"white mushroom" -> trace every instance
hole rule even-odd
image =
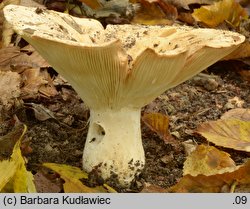
[[[116,174],[121,185],[129,186],[132,180],[140,173],[144,166],[145,159],[141,136],[140,119],[140,111],[142,107],[150,102],[165,91],[185,81],[230,53],[238,47],[244,40],[244,36],[233,32],[211,29],[197,29],[181,26],[154,26],[132,25],[108,25],[105,30],[98,21],[91,19],[81,19],[57,12],[11,5],[4,8],[4,14],[7,21],[13,26],[14,30],[32,45],[73,87],[90,108],[90,124],[83,155],[83,168],[89,172],[93,169],[98,169],[104,179],[109,178],[112,174]]]

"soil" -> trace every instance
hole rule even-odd
[[[174,136],[175,144],[169,143],[160,138],[157,134],[153,132],[142,122],[142,130],[143,144],[146,156],[146,165],[144,171],[134,183],[131,188],[125,190],[121,188],[115,183],[115,179],[108,180],[108,184],[120,192],[140,192],[145,184],[159,186],[164,188],[168,188],[175,184],[182,176],[182,170],[186,155],[182,142],[190,140],[198,144],[204,143],[209,144],[205,139],[197,135],[193,134],[193,130],[201,123],[210,120],[218,120],[222,114],[229,110],[237,107],[250,108],[250,93],[249,82],[245,81],[231,66],[229,61],[225,63],[221,62],[211,67],[206,71],[192,79],[168,91],[143,108],[142,115],[146,112],[158,112],[169,115],[170,121],[170,132]],[[16,115],[19,120],[28,126],[28,130],[24,140],[33,150],[26,153],[28,169],[34,174],[38,173],[42,170],[41,164],[45,162],[61,163],[81,167],[81,162],[82,152],[87,132],[87,123],[89,115],[89,111],[81,100],[70,86],[67,85],[58,87],[59,95],[50,99],[41,97],[33,100],[24,100],[24,104],[21,108],[13,110],[11,114]],[[225,151],[230,153],[237,164],[242,163],[246,157],[244,153],[235,151],[229,149]],[[49,117],[42,119],[37,110],[37,103],[50,112]],[[229,102],[233,97],[238,98],[233,102]],[[7,133],[8,127],[6,124],[5,130]],[[52,192],[48,189],[43,192]],[[0,134],[4,134],[3,129]],[[241,99],[244,103],[239,102]]]

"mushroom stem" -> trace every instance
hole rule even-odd
[[[144,166],[145,162],[145,157],[142,144],[140,122],[140,109],[128,108],[124,108],[117,110],[107,109],[91,110],[90,115],[90,124],[83,155],[83,168],[89,172],[96,168],[100,172],[102,177],[106,179],[112,176],[117,176],[119,183],[124,186],[130,185],[132,180],[140,173]]]

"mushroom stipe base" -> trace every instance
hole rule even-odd
[[[121,185],[128,186],[131,182],[142,170],[145,163],[145,159],[141,136],[140,117],[140,109],[128,108],[124,108],[116,110],[107,109],[101,110],[92,110],[90,113],[90,121],[89,128],[83,156],[83,167],[86,171],[91,172],[93,168],[97,169],[101,174],[101,175],[105,180],[115,174],[121,184]]]

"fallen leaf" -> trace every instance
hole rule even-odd
[[[74,178],[79,179],[86,179],[88,178],[88,174],[82,171],[80,168],[67,165],[63,164],[48,163],[44,163],[43,166],[44,166],[51,169],[52,170],[58,173],[62,178],[66,177],[72,179]]]
[[[189,139],[191,140],[187,140],[183,142],[182,143],[183,147],[184,145],[184,149],[186,156],[189,156],[196,148],[198,146],[197,143],[196,144],[193,140]]]
[[[208,176],[211,175],[219,174],[235,170],[236,166],[233,160],[231,159],[229,154],[225,152],[221,151],[216,148],[212,146],[198,145],[196,149],[189,155],[184,163],[183,172],[184,176],[188,174],[194,176],[201,174]]]
[[[221,116],[221,119],[225,120],[228,119],[236,119],[244,121],[246,121],[250,122],[250,109],[238,108],[234,109],[228,111]]]
[[[179,7],[181,7],[188,10],[190,9],[189,6],[189,5],[194,4],[207,4],[205,5],[211,4],[215,1],[218,1],[216,0],[165,0],[165,1],[173,4]]]
[[[168,19],[167,18],[166,14],[164,12],[158,4],[158,1],[152,1],[152,2],[148,0],[141,0],[140,3],[141,3],[140,8],[135,14],[133,20],[132,18],[132,23],[138,24],[153,25],[160,25],[158,24],[165,25],[172,25],[173,23],[173,21]],[[177,16],[177,11],[176,9],[175,13],[169,15],[177,18]]]
[[[179,20],[190,25],[194,25],[195,21],[193,17],[190,13],[186,12],[180,12],[178,16],[178,20]]]
[[[18,124],[20,125],[16,125],[10,132],[3,136],[0,136],[0,160],[4,158],[10,158],[11,155],[13,151],[13,149],[18,140],[20,140],[20,136],[22,136],[24,129],[22,124]]]
[[[209,141],[219,146],[230,148],[237,150],[250,152],[250,122],[248,121],[243,121],[235,119],[227,119],[225,120],[220,120],[204,123],[198,126],[196,132],[204,137]]]
[[[85,4],[91,8],[94,9],[100,9],[102,6],[98,0],[77,0]]]
[[[42,105],[43,104],[29,103],[25,103],[24,105],[25,107],[33,110],[34,112],[35,118],[39,120],[40,121],[44,121],[49,119],[52,118],[57,120],[54,115],[54,113],[47,108]]]
[[[169,127],[169,119],[167,116],[160,113],[145,113],[142,118],[142,120],[151,130],[155,132],[162,138],[167,140],[171,135],[170,136]]]
[[[231,53],[225,57],[224,56],[223,60],[227,60],[238,59],[246,58],[250,57],[250,45],[249,41],[245,41],[245,42],[241,44],[238,48]]]
[[[25,166],[25,162],[22,156],[20,148],[21,141],[23,137],[26,132],[27,128],[25,125],[20,124],[19,126],[18,124],[18,129],[14,135],[12,136],[16,138],[14,141],[17,141],[13,149],[13,152],[9,160],[6,160],[0,161],[0,191],[3,192],[7,191],[20,192],[24,193],[27,192],[36,192],[36,189],[33,180],[33,176],[31,172],[27,171]],[[21,129],[21,133],[20,135],[20,131]],[[6,186],[7,188],[4,187]]]
[[[1,191],[14,175],[16,171],[18,164],[18,162],[7,160],[2,160],[4,161],[0,161],[0,191]]]
[[[145,184],[141,192],[139,193],[166,193],[167,191],[167,189],[165,189],[159,186],[148,183],[145,183]]]
[[[34,179],[36,186],[38,194],[39,193],[57,193],[61,192],[63,188],[62,183],[61,181],[52,180],[46,177],[47,176],[42,173],[44,172],[39,171],[34,175]]]
[[[53,82],[47,70],[42,70],[41,72],[40,68],[32,68],[25,70],[22,74],[22,79],[24,83],[23,87],[21,89],[22,94],[22,98],[28,99],[29,98],[36,98],[39,94],[44,96],[47,97],[52,97],[58,94],[57,90],[56,89],[53,84]]]
[[[10,67],[10,63],[13,58],[18,56],[20,53],[20,48],[18,47],[8,46],[10,47],[5,47],[0,49],[0,67],[1,71],[6,71],[11,69]]]
[[[20,95],[20,83],[21,79],[19,74],[14,72],[8,71],[6,72],[0,71],[0,104],[7,105],[8,103],[12,104],[14,101],[14,99],[18,98]]]
[[[232,172],[226,172],[226,173],[207,176],[201,174],[196,176],[186,175],[182,177],[178,183],[169,189],[169,192],[188,193],[215,193],[222,192],[225,187],[231,188],[234,185],[241,187],[241,186],[250,184],[250,160],[244,164],[240,166],[239,167],[238,165],[236,170]]]
[[[250,82],[250,70],[248,69],[245,70],[243,69],[239,71],[239,73],[243,79],[249,82]]]
[[[195,9],[192,15],[195,19],[197,21],[202,22],[209,26],[210,27],[215,27],[224,22],[225,21],[229,22],[230,24],[234,26],[238,26],[243,19],[247,19],[248,15],[245,9],[241,7],[239,3],[234,0],[221,0],[223,1],[215,2],[214,4],[207,6],[203,6],[199,9]]]
[[[36,188],[33,181],[35,181],[34,180],[33,176],[31,172],[26,170],[25,163],[21,155],[21,150],[19,154],[19,159],[23,160],[22,161],[18,167],[15,174],[13,178],[14,182],[13,183],[13,188],[15,193],[26,193],[26,192],[30,193],[34,193],[36,192]]]
[[[53,170],[58,173],[65,182],[63,185],[64,191],[66,193],[100,193],[107,192],[107,190],[105,187],[101,186],[93,187],[89,187],[83,184],[80,180],[81,179],[86,179],[88,178],[88,174],[84,172],[79,168],[67,165],[61,164],[47,163],[45,163],[42,165]]]

